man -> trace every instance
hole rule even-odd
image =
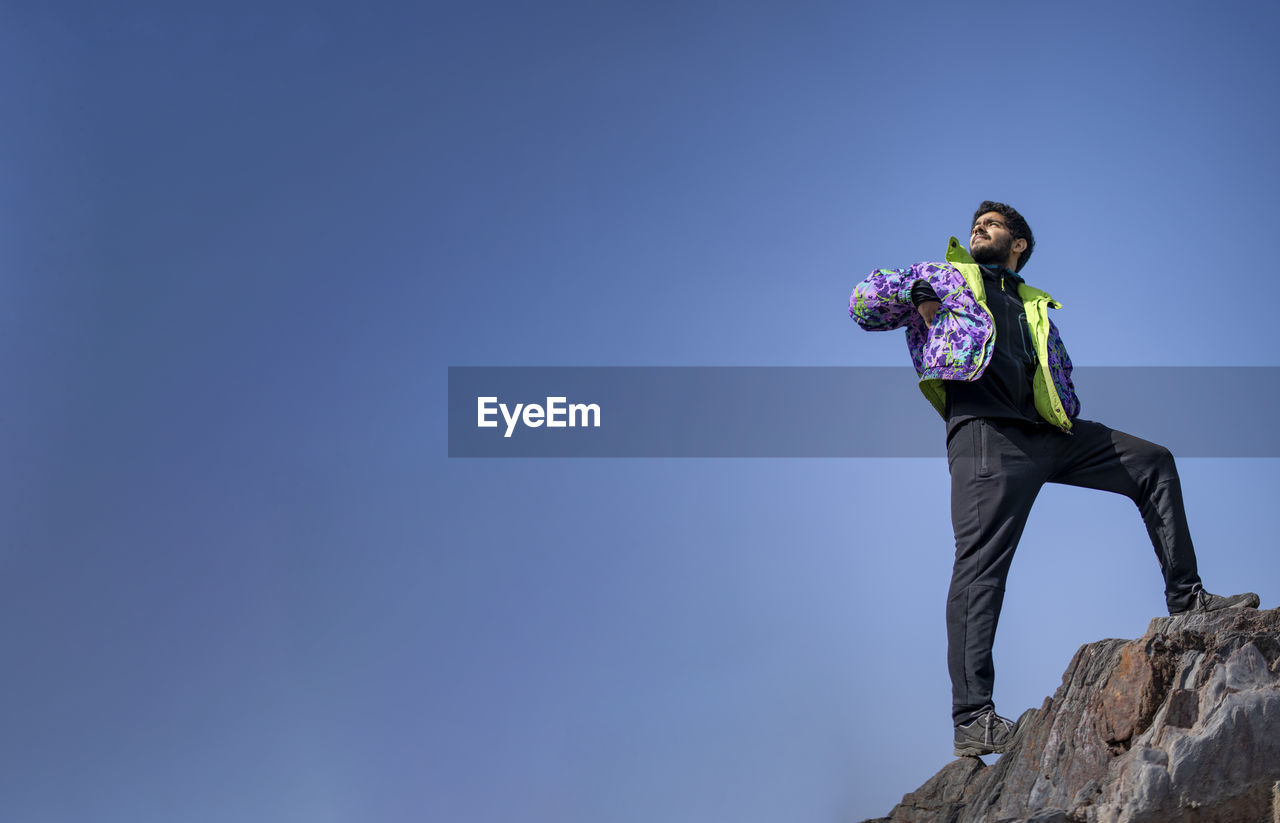
[[[1036,244],[1027,222],[1009,205],[985,200],[974,215],[968,252],[952,237],[944,262],[918,264],[906,269],[876,271],[854,288],[849,314],[867,331],[903,328],[923,392],[945,420],[956,553],[946,612],[956,757],[1008,751],[1030,712],[1015,723],[996,714],[992,696],[994,677],[992,649],[1010,564],[1033,503],[1043,483],[1054,482],[1121,493],[1136,502],[1160,562],[1169,614],[1259,605],[1256,593],[1226,597],[1210,594],[1201,586],[1174,459],[1166,448],[1079,417],[1080,406],[1071,379],[1072,365],[1047,309],[1061,306],[1046,293],[1027,285],[1020,275]]]

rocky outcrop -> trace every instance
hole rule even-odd
[[[1154,619],[1140,640],[1105,640],[1083,646],[1074,656],[1055,695],[1047,699],[1014,748],[989,767],[976,757],[955,759],[879,821],[897,823],[1215,823],[1280,823],[1280,610],[1237,610]]]

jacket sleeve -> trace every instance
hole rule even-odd
[[[1048,346],[1049,366],[1067,417],[1073,420],[1080,415],[1080,403],[1071,378],[1073,366],[1055,324],[1050,319]]]
[[[906,269],[879,269],[855,286],[849,302],[849,314],[865,331],[885,331],[904,327],[917,313],[911,301],[911,288],[919,277],[919,264]]]

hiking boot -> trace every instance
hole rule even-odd
[[[1170,611],[1171,616],[1193,613],[1202,613],[1233,608],[1257,608],[1260,603],[1260,597],[1255,593],[1244,593],[1231,596],[1221,596],[1209,593],[1197,585],[1191,604],[1186,608],[1179,611]]]
[[[955,746],[954,755],[958,757],[1006,753],[1018,740],[1021,733],[1034,717],[1036,709],[1029,709],[1015,722],[996,714],[994,710],[988,709],[968,724],[956,726],[954,737]]]

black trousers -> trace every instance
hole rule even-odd
[[[953,689],[953,719],[956,724],[966,723],[993,704],[994,669],[992,651],[1010,565],[1034,501],[1044,482],[1061,483],[1123,494],[1136,502],[1154,547],[1165,582],[1166,600],[1171,612],[1188,607],[1200,582],[1174,458],[1166,448],[1091,421],[1076,420],[1070,433],[1044,426],[976,418],[956,428],[948,442],[952,517],[957,551],[947,605],[948,663]]]

